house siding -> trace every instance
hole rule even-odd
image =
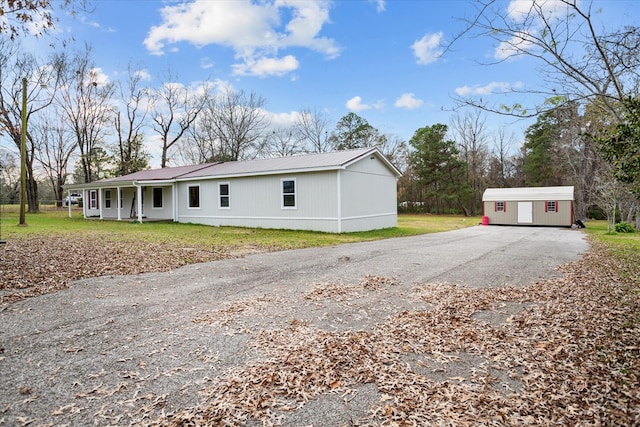
[[[232,226],[315,230],[327,232],[352,232],[397,226],[397,178],[401,173],[375,148],[285,158],[219,163],[142,171],[122,177],[98,181],[90,184],[72,184],[65,189],[82,189],[85,200],[85,217],[100,216],[106,219],[121,219],[167,219],[216,226]],[[295,180],[295,206],[283,206],[283,180]],[[89,189],[99,189],[101,209],[88,209]],[[162,188],[163,207],[153,208],[154,188]],[[198,205],[189,207],[191,186],[198,186]],[[141,185],[142,189],[142,218],[137,215],[138,203],[134,200]],[[223,182],[229,193],[221,207],[219,189]],[[107,209],[103,204],[105,191],[111,191],[111,208]],[[122,208],[118,210],[117,201],[118,185],[122,190]],[[291,195],[287,193],[286,203],[291,202]]]
[[[367,157],[347,167],[341,174],[341,232],[350,232],[393,227],[397,227],[397,180],[384,165],[374,159]]]
[[[154,219],[169,220],[173,220],[173,213],[172,209],[173,203],[172,186],[148,186],[143,189],[143,215]],[[117,187],[100,189],[100,202],[103,206],[102,211],[102,218],[110,220],[118,218],[117,199]],[[122,195],[122,202],[121,219],[133,219],[137,218],[137,204],[134,200],[137,190],[135,187],[121,187]],[[153,188],[162,188],[163,192],[163,208],[153,208]],[[105,197],[106,191],[111,191],[111,208],[105,208]],[[87,209],[88,216],[98,216],[100,213],[100,209]]]
[[[573,212],[572,207],[574,202],[566,200],[564,201],[557,201],[558,208],[558,212],[545,212],[545,207],[546,201],[532,201],[532,212],[533,220],[530,225],[555,226],[571,226],[573,222],[572,216]],[[484,215],[489,218],[489,224],[504,225],[518,225],[518,201],[505,201],[505,212],[495,212],[495,201],[484,201]],[[524,202],[529,200],[520,200]]]
[[[281,174],[256,177],[249,177],[210,179],[178,183],[178,190],[178,206],[178,222],[194,222],[217,226],[240,226],[262,228],[308,229],[331,232],[338,232],[337,203],[335,192],[337,185],[337,171]],[[282,208],[282,179],[296,179],[296,208]],[[200,185],[200,209],[189,209],[186,204],[188,187],[193,185]],[[230,208],[220,209],[218,199],[218,185],[221,182],[229,183]]]

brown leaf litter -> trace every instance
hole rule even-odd
[[[414,310],[396,313],[369,330],[326,331],[301,322],[293,322],[286,328],[258,331],[250,345],[264,356],[225,371],[204,390],[199,406],[164,414],[151,425],[187,426],[242,425],[246,424],[279,425],[286,422],[288,415],[312,401],[331,395],[349,396],[365,385],[372,384],[382,398],[371,402],[367,413],[351,420],[350,425],[368,426],[473,425],[640,425],[640,299],[638,271],[624,280],[615,274],[622,267],[607,255],[601,245],[595,244],[594,249],[581,260],[563,267],[564,277],[539,282],[526,287],[477,289],[445,284],[426,284],[416,288],[416,295],[431,306],[427,311]],[[362,285],[317,286],[304,296],[308,299],[342,299],[366,288]],[[484,321],[480,313],[503,310],[508,306],[513,314],[503,315],[501,324]],[[368,279],[372,283],[392,283],[388,278]],[[374,293],[378,286],[369,286]]]
[[[169,271],[187,264],[218,260],[235,256],[232,252],[224,248],[212,247],[184,248],[177,242],[145,242],[137,240],[123,241],[122,237],[103,236],[98,243],[93,239],[72,239],[53,235],[45,237],[36,236],[16,237],[2,245],[0,256],[0,303],[12,302],[25,298],[66,289],[70,282],[84,278],[113,275],[130,275],[149,272]]]

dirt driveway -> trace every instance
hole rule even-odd
[[[501,374],[489,366],[489,359],[480,347],[450,348],[446,346],[425,350],[424,338],[435,332],[420,326],[424,336],[393,341],[409,324],[457,292],[479,292],[472,298],[494,298],[504,286],[521,286],[562,274],[555,269],[559,265],[574,260],[589,249],[583,233],[570,229],[478,226],[451,232],[340,246],[251,255],[244,258],[192,265],[167,273],[155,273],[123,277],[104,277],[79,281],[68,290],[20,301],[0,308],[0,425],[105,425],[156,424],[194,420],[204,423],[307,425],[323,426],[376,424],[375,420],[392,419],[400,406],[391,386],[382,384],[383,379],[412,375],[427,384],[453,387],[456,381],[473,389],[480,373],[493,375],[497,394],[520,391],[524,384],[516,367]],[[472,309],[474,327],[497,330],[512,316],[530,308],[532,303],[511,301]]]

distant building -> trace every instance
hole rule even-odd
[[[512,225],[571,226],[574,222],[574,186],[560,186],[558,187],[533,187],[511,188],[488,188],[483,195],[483,215],[488,217],[489,224]]]

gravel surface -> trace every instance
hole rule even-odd
[[[421,286],[436,283],[486,289],[525,285],[561,275],[556,266],[575,260],[589,248],[581,231],[551,228],[478,226],[451,232],[331,247],[259,254],[184,267],[165,273],[103,277],[78,281],[67,290],[0,306],[0,425],[117,425],[163,423],[176,411],[200,407],[213,398],[206,391],[238,370],[275,357],[268,351],[278,331],[306,328],[338,334],[357,331],[369,331],[401,313],[414,313],[431,308]],[[331,382],[328,392],[314,395],[270,417],[270,422],[283,425],[354,425],[354,419],[364,417],[374,403],[387,398],[370,380],[349,388]],[[510,302],[499,308],[476,314],[479,320],[498,326],[529,305]],[[475,354],[459,355],[442,379],[465,376],[485,360]],[[517,379],[502,378],[502,386],[516,391],[523,385]],[[431,373],[431,379],[438,382],[441,371],[417,366]],[[243,420],[248,426],[261,424],[250,416]],[[412,363],[410,354],[405,363]]]

